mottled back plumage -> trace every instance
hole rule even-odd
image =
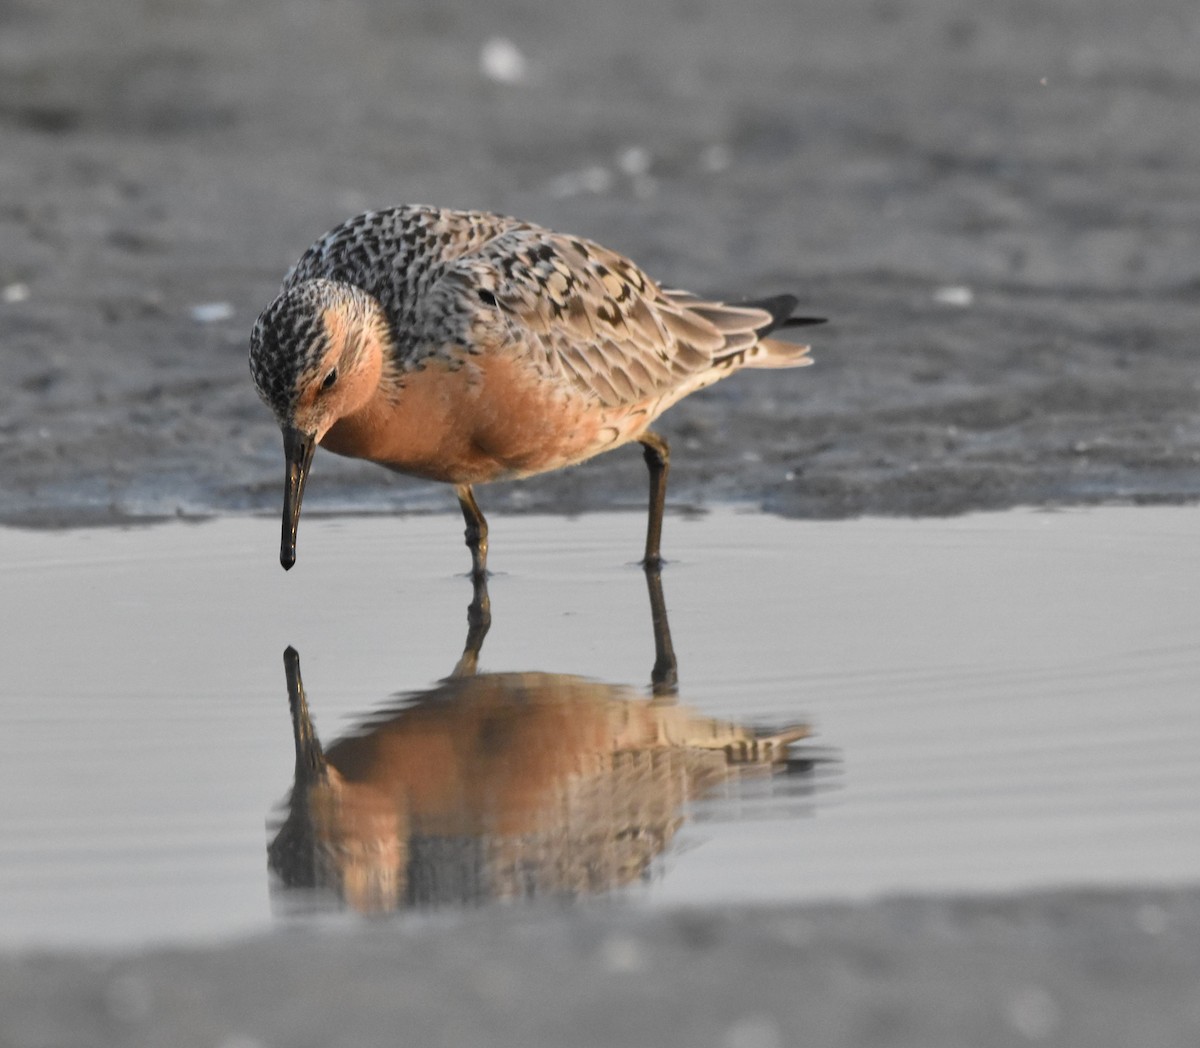
[[[475,352],[484,346],[508,346],[531,353],[531,363],[548,377],[568,381],[607,407],[627,406],[680,387],[693,387],[691,380],[712,367],[723,371],[748,362],[763,336],[789,315],[797,300],[788,296],[741,307],[706,301],[685,292],[664,291],[629,260],[593,242],[490,213],[408,206],[360,214],[330,232],[306,251],[284,281],[284,292],[315,279],[346,282],[376,297],[391,325],[394,361],[402,371],[421,367],[430,355],[444,355],[448,345]]]

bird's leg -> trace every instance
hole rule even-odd
[[[461,485],[456,487],[456,492],[466,525],[465,535],[466,543],[471,551],[473,564],[472,573],[474,579],[486,579],[487,571],[486,565],[488,548],[488,528],[486,520],[476,502],[470,485]]]
[[[645,571],[649,595],[656,656],[651,676],[652,692],[655,698],[674,699],[678,691],[678,675],[676,658],[673,647],[659,568],[646,566]]]
[[[647,570],[657,570],[662,564],[660,546],[670,454],[668,442],[661,435],[648,431],[638,438],[643,447],[644,458],[649,471],[650,483],[649,515],[645,554],[643,565]]]

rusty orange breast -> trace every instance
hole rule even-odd
[[[517,356],[489,352],[476,357],[459,356],[456,368],[447,361],[431,359],[423,369],[405,374],[396,388],[381,387],[364,408],[336,422],[320,443],[335,453],[373,461],[407,474],[455,484],[470,484],[530,475],[577,463],[638,436],[650,419],[636,413],[606,409],[581,391],[541,375]]]

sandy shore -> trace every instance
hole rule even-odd
[[[1200,255],[1199,15],[1194,0],[1007,2],[976,8],[949,0],[724,4],[440,3],[184,0],[71,4],[0,2],[0,335],[7,383],[0,404],[0,522],[77,525],[177,513],[275,511],[282,474],[277,432],[249,386],[246,333],[290,262],[315,236],[356,210],[407,201],[492,208],[592,237],[633,256],[666,283],[734,295],[789,290],[835,322],[813,332],[818,366],[788,375],[740,377],[677,407],[662,426],[675,448],[672,503],[740,499],[789,515],[930,514],[1021,504],[1196,500],[1200,495],[1199,259]],[[106,956],[25,955],[0,958],[0,1045],[619,1045],[913,1045],[1193,1046],[1200,1042],[1200,897],[1182,893],[1063,894],[993,901],[890,901],[855,907],[643,917],[618,910],[492,912],[327,934],[309,930],[225,946]],[[644,480],[636,454],[626,450],[565,474],[483,492],[487,508],[569,510],[641,503]],[[315,466],[307,505],[377,509],[451,505],[447,493],[324,455]]]
[[[1050,894],[997,900],[890,900],[868,905],[646,916],[601,906],[568,911],[514,909],[379,925],[360,931],[287,931],[218,949],[158,949],[137,956],[35,956],[0,961],[0,1044],[12,1045],[269,1048],[306,1045],[340,1048],[403,1044],[472,1048],[653,1045],[657,1048],[775,1048],[812,1044],[826,1048],[952,1048],[1043,1044],[1089,1048],[1191,1048],[1200,1041],[1200,893],[1188,892]]]
[[[29,0],[0,5],[0,179],[0,334],[8,367],[0,430],[0,520],[46,524],[275,507],[281,480],[278,435],[247,381],[247,332],[291,261],[319,234],[358,209],[410,201],[491,208],[590,236],[633,256],[667,284],[735,295],[789,290],[835,323],[813,332],[818,366],[791,374],[742,376],[676,408],[662,426],[675,446],[673,502],[739,499],[793,515],[930,514],[1025,503],[1189,500],[1200,496],[1200,394],[1195,370],[1200,221],[1197,14],[1192,0],[1005,3],[977,11],[953,0],[675,5],[451,3],[183,2],[62,5]],[[492,509],[568,509],[641,504],[643,481],[637,453],[625,450],[568,473],[483,492]],[[451,504],[445,491],[326,456],[317,459],[308,505],[380,509]]]

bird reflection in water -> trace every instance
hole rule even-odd
[[[659,574],[647,571],[656,653],[650,698],[630,689],[554,672],[476,673],[479,651],[491,621],[486,580],[477,580],[464,653],[450,678],[373,715],[355,732],[324,748],[313,729],[296,651],[289,647],[284,656],[296,751],[295,783],[278,832],[267,850],[279,901],[289,908],[325,908],[344,904],[364,913],[542,895],[569,896],[600,892],[643,878],[682,825],[684,804],[736,775],[769,773],[788,764],[790,744],[809,735],[804,725],[767,734],[701,715],[676,702],[676,669]]]

